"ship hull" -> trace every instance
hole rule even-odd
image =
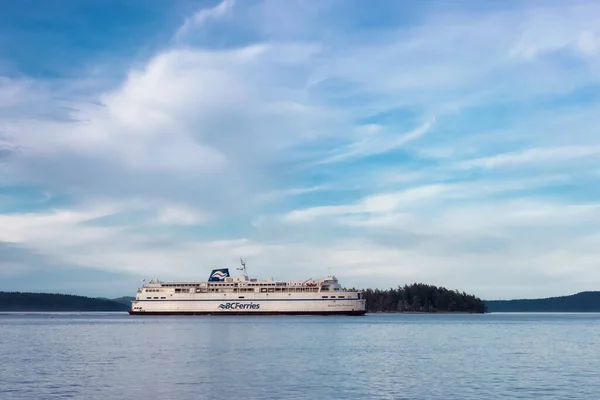
[[[173,296],[168,299],[142,299],[134,300],[129,311],[130,315],[361,315],[365,313],[365,300],[355,297],[339,297],[335,298],[316,296],[312,293],[300,293],[295,296],[291,294],[279,295],[259,294],[255,296],[240,296],[236,293],[225,293],[220,299],[208,294],[196,294],[188,295],[187,298]]]
[[[330,316],[334,315],[347,316],[362,316],[367,312],[363,310],[351,311],[253,311],[249,312],[231,311],[226,311],[222,312],[216,311],[135,311],[129,310],[129,315],[160,316],[199,316],[203,315],[232,316],[246,316],[250,315],[261,316],[269,315],[273,316],[278,315],[309,315]]]

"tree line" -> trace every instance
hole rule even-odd
[[[370,289],[366,289],[362,291],[362,298],[366,299],[367,312],[426,312],[430,313],[445,312],[485,313],[487,310],[485,303],[479,298],[473,295],[458,291],[421,283],[413,283],[413,284],[388,290]]]
[[[547,298],[537,299],[496,300],[486,301],[486,305],[491,312],[600,312],[600,292],[596,291],[590,291],[586,292],[581,292],[573,295]]]
[[[44,293],[8,292],[4,292],[0,291],[0,311],[125,311],[130,307],[110,300],[90,298],[82,296]]]

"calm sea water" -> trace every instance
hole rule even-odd
[[[61,398],[98,399],[517,399],[600,399],[600,314],[499,314],[477,315],[369,315],[362,317],[135,317],[124,314],[67,314],[0,314],[0,399],[44,399]]]

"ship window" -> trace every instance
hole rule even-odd
[[[161,297],[161,299],[166,299],[166,297]]]
[[[241,299],[246,298],[244,296],[240,296],[237,298]]]
[[[158,299],[158,297],[154,297],[154,299]]]
[[[322,298],[328,298],[328,296],[322,296]]]
[[[151,297],[146,297],[146,299],[151,299]]]
[[[338,296],[338,298],[345,298],[345,296]]]

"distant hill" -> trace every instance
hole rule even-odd
[[[128,296],[122,296],[124,297],[114,298],[116,299],[111,299],[112,301],[123,304],[129,307],[131,306],[131,302],[136,299],[134,298],[136,297]]]
[[[61,311],[127,311],[130,307],[122,303],[106,299],[98,299],[81,296],[58,294],[15,292],[0,292],[0,311],[11,311],[15,312],[26,311],[52,311],[56,312]]]
[[[600,312],[600,291],[588,291],[566,296],[537,299],[499,300],[484,301],[489,311],[492,312]]]

